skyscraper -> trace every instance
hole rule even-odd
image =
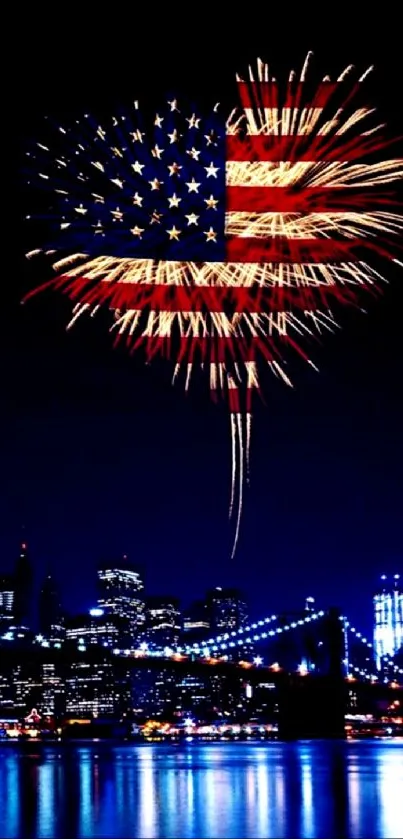
[[[136,639],[144,627],[145,617],[145,607],[143,593],[144,586],[138,570],[130,563],[125,555],[122,560],[107,563],[98,569],[98,605],[105,615],[115,615],[127,624],[131,645],[135,646]]]
[[[181,619],[178,599],[170,596],[158,597],[155,596],[147,598],[146,605],[146,641],[162,648],[167,647],[174,648],[178,645],[181,628]]]
[[[30,627],[32,614],[32,597],[33,575],[31,563],[29,559],[27,546],[26,542],[21,542],[20,553],[16,563],[14,581],[15,579],[14,617],[17,626],[26,626]]]
[[[210,617],[206,601],[196,600],[190,607],[184,617],[183,628],[185,635],[185,642],[188,643],[197,642],[206,639],[210,632]]]
[[[393,656],[403,645],[403,593],[400,583],[400,575],[396,574],[388,579],[386,575],[381,576],[381,587],[374,597],[374,650],[377,669],[382,669],[382,657],[386,655]]]
[[[207,605],[209,616],[210,629],[212,634],[227,632],[233,630],[237,630],[245,624],[247,620],[247,607],[244,599],[241,593],[238,589],[228,589],[217,587],[208,593],[207,598]]]
[[[39,596],[39,624],[40,632],[48,639],[58,638],[63,634],[63,618],[58,588],[52,576],[49,573],[45,578]]]
[[[13,619],[14,595],[14,588],[15,584],[12,575],[2,575],[0,578],[0,620],[3,619],[6,621]]]

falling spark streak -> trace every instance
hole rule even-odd
[[[243,504],[244,472],[244,468],[245,454],[243,440],[243,419],[242,414],[238,413],[236,416],[237,420],[239,451],[239,474],[238,497],[238,506],[233,547],[231,558],[233,558],[235,554],[238,542]]]
[[[252,414],[247,412],[246,417],[246,430],[247,434],[246,439],[246,467],[247,473],[246,477],[248,485],[250,482],[250,450],[251,436]]]
[[[239,538],[240,526],[243,504],[244,475],[245,463],[248,459],[248,447],[245,448],[244,439],[243,422],[244,416],[240,413],[231,413],[231,427],[232,441],[233,463],[231,497],[230,515],[232,515],[232,511],[235,492],[237,492],[238,496],[237,512],[235,526],[235,531],[231,558],[234,558]],[[238,486],[236,487],[237,464],[238,465]],[[237,463],[236,450],[238,447],[238,463]],[[229,385],[231,387],[231,378]]]
[[[231,429],[231,449],[232,447],[231,456],[232,469],[231,482],[231,493],[229,511],[229,517],[232,517],[235,498],[236,484],[237,467],[236,444],[237,440],[236,433],[236,425],[235,414],[231,413],[230,415]]]
[[[246,238],[258,244],[288,242],[289,255],[284,258],[195,262],[99,255],[91,256],[83,245],[88,205],[97,205],[93,231],[98,243],[105,234],[105,224],[98,219],[112,183],[120,197],[111,212],[115,229],[124,226],[125,215],[133,206],[142,207],[142,195],[125,190],[135,172],[140,176],[145,165],[128,154],[128,148],[145,147],[149,138],[140,118],[138,101],[134,101],[134,121],[129,135],[123,124],[127,116],[113,117],[112,128],[102,127],[86,114],[83,136],[57,125],[65,146],[54,153],[50,144],[38,143],[28,155],[40,188],[54,193],[59,203],[47,217],[66,237],[74,227],[77,245],[69,249],[30,250],[29,259],[43,253],[52,258],[55,277],[49,284],[70,296],[74,308],[68,329],[84,314],[94,316],[101,306],[108,306],[115,316],[110,330],[133,350],[143,344],[149,361],[159,352],[172,351],[171,338],[179,336],[179,349],[175,350],[173,382],[183,374],[186,391],[197,366],[209,365],[211,395],[225,394],[230,404],[231,446],[232,461],[230,517],[236,508],[233,556],[238,542],[242,509],[244,480],[250,482],[251,396],[259,390],[260,360],[289,387],[294,386],[283,365],[284,350],[292,349],[316,370],[315,364],[299,346],[299,339],[316,337],[339,328],[332,310],[335,305],[359,305],[360,292],[374,293],[385,279],[372,263],[372,257],[387,259],[403,267],[395,252],[403,233],[403,217],[391,187],[403,177],[403,160],[397,157],[382,161],[362,162],[389,146],[380,133],[384,124],[372,125],[375,109],[356,104],[354,97],[373,68],[369,68],[354,81],[354,65],[347,66],[334,83],[325,75],[321,86],[329,85],[325,98],[305,95],[312,53],[308,53],[300,74],[290,71],[286,99],[281,100],[275,78],[270,75],[269,66],[259,59],[255,70],[250,66],[246,82],[237,74],[238,88],[247,91],[226,122],[227,141],[236,151],[225,164],[225,183],[235,197],[226,202],[225,236],[241,243]],[[331,248],[352,245],[361,242],[357,259],[346,249],[344,258],[336,259]],[[329,258],[311,259],[309,248],[320,244]],[[149,143],[151,157],[159,159],[164,150],[151,139]],[[158,178],[148,183],[158,192],[169,187]],[[262,194],[256,205],[243,206],[246,197]],[[276,160],[275,150],[285,142],[283,159]],[[182,136],[175,129],[170,137],[173,144]],[[217,207],[212,192],[206,206]],[[138,226],[129,232],[141,237],[143,230]],[[171,111],[179,113],[175,98],[170,103]],[[163,119],[157,114],[153,125],[160,126]],[[299,243],[307,248],[298,259]],[[64,210],[70,199],[75,211]],[[187,120],[196,128],[196,114]],[[161,221],[157,212],[152,218],[156,225]],[[170,202],[176,195],[166,193]]]

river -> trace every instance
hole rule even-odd
[[[390,839],[403,836],[403,743],[396,741],[328,742],[259,743],[224,744],[136,745],[101,742],[61,744],[7,744],[0,746],[0,836],[5,839],[43,837],[54,839],[125,837],[188,839],[217,839],[307,837],[329,839],[333,837],[384,837]]]

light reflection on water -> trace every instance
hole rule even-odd
[[[307,742],[292,744],[192,744],[180,746],[107,744],[25,745],[8,744],[0,748],[0,836],[6,839],[44,837],[49,839],[123,837],[198,839],[241,837],[305,837],[315,839],[339,837],[381,837],[392,839],[403,836],[403,745],[393,741],[377,742]]]

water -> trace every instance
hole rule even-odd
[[[0,837],[48,837],[54,839],[81,837],[127,837],[193,839],[256,837],[264,838],[303,837],[330,839],[334,837],[384,837],[390,839],[403,836],[403,745],[393,741],[351,742],[320,742],[252,744],[118,745],[105,743],[0,745]]]

